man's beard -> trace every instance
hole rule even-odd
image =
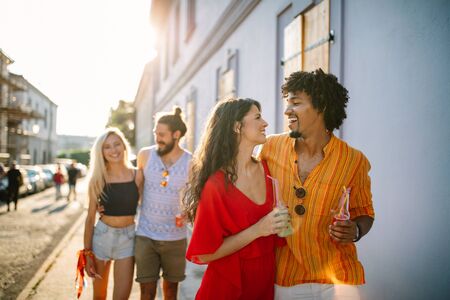
[[[302,136],[302,135],[299,131],[295,130],[291,130],[289,133],[289,135],[290,137],[295,139],[303,137]]]
[[[171,152],[175,146],[175,139],[172,139],[172,142],[167,144],[165,144],[164,148],[161,148],[158,144],[157,153],[159,156],[163,156]]]

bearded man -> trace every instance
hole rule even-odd
[[[158,116],[154,130],[156,145],[141,149],[137,158],[137,167],[144,175],[144,181],[141,210],[136,233],[135,255],[137,270],[137,276],[136,281],[140,283],[141,293],[141,299],[155,299],[161,268],[163,272],[163,289],[164,299],[177,299],[178,283],[185,279],[186,226],[175,223],[176,216],[180,211],[180,191],[185,187],[188,174],[188,169],[192,156],[189,152],[179,146],[180,139],[185,135],[187,128],[181,117],[181,109],[177,107],[173,113],[166,113]]]

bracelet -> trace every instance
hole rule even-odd
[[[353,242],[358,242],[361,238],[362,237],[360,228],[358,223],[356,221],[356,236],[354,240],[353,238]]]
[[[94,254],[92,250],[90,249],[83,249],[82,252],[85,256],[88,256],[92,258],[94,257]]]

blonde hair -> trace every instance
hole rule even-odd
[[[107,172],[105,159],[103,155],[103,145],[105,141],[109,136],[114,134],[120,139],[124,146],[124,164],[129,168],[134,168],[129,159],[129,153],[131,153],[131,148],[127,140],[122,132],[118,128],[112,127],[108,127],[102,135],[98,136],[90,152],[89,173],[89,189],[90,195],[94,194],[97,200],[102,193],[106,182],[106,178]]]

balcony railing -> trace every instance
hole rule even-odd
[[[18,121],[34,119],[43,119],[44,117],[43,115],[38,112],[34,110],[29,106],[24,104],[16,103],[12,102],[14,103],[10,103],[6,106],[0,106],[0,113],[6,113],[9,121]]]

